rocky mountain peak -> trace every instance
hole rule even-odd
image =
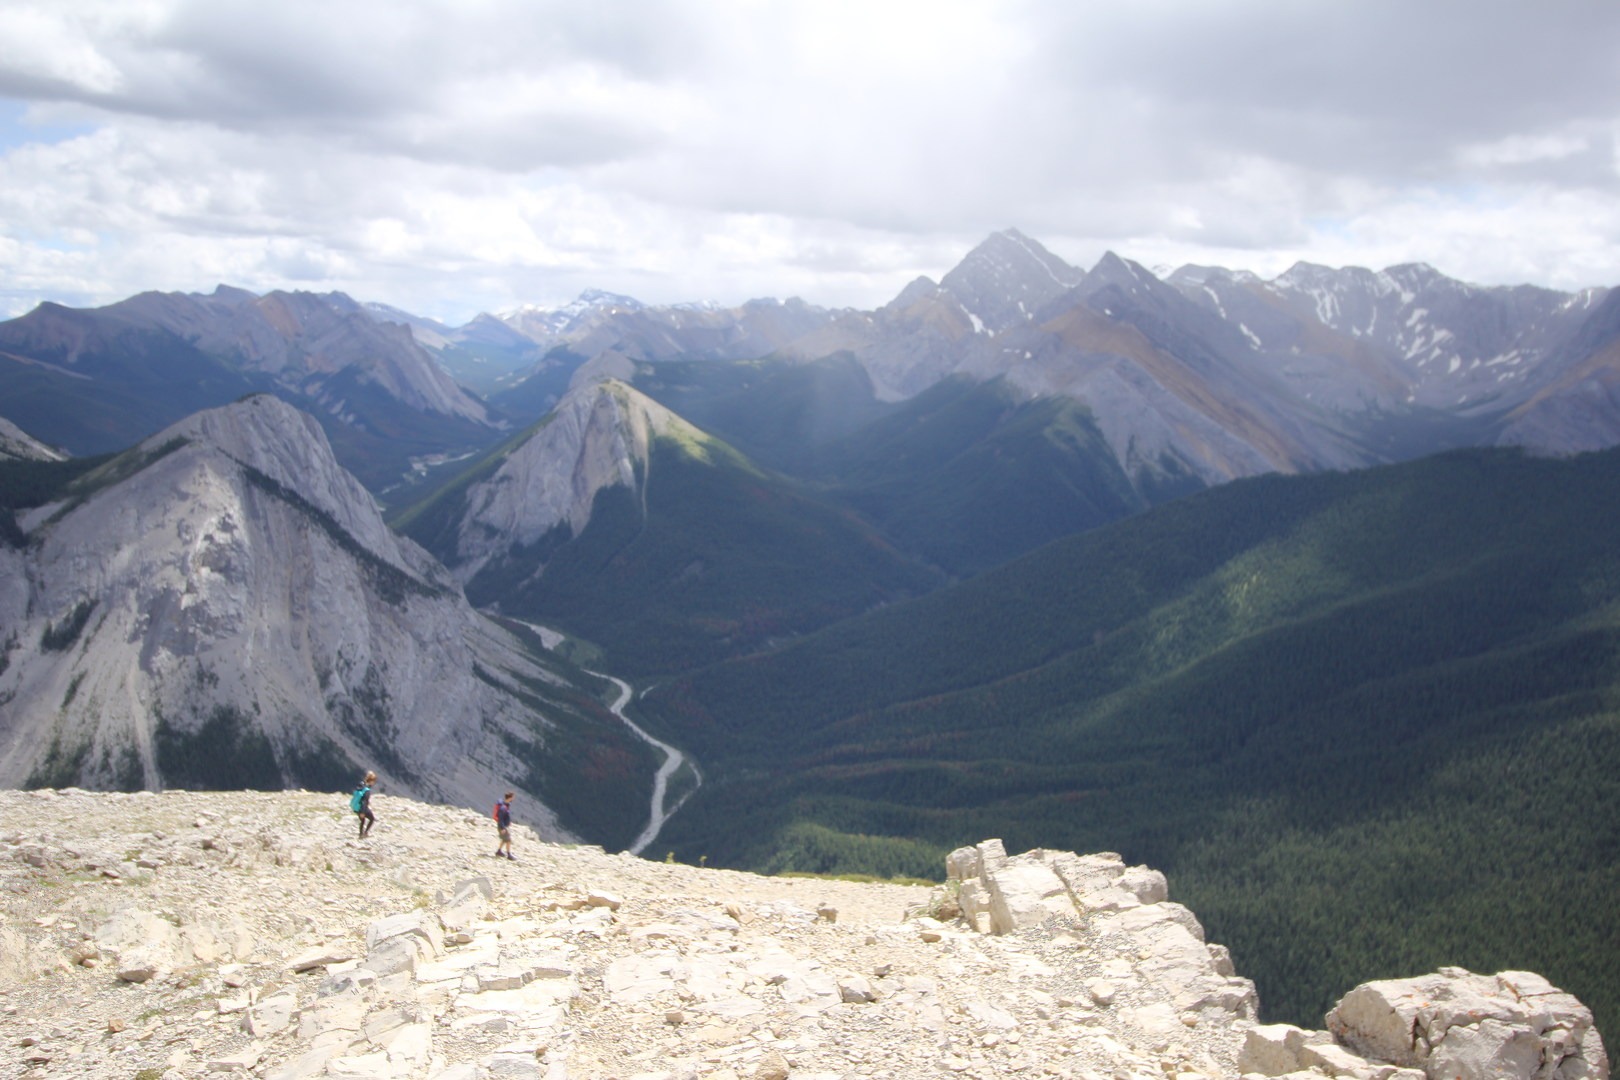
[[[245,289],[221,283],[209,294],[210,299],[223,303],[237,305],[257,302],[258,298],[255,294]]]
[[[1324,265],[1298,260],[1272,282],[1279,287],[1300,287],[1330,281],[1336,277],[1339,272],[1333,268]]]
[[[515,348],[531,343],[531,339],[494,315],[481,313],[456,330],[455,339],[462,342],[488,344],[508,348]]]
[[[645,305],[631,297],[594,288],[583,290],[574,301],[555,309],[529,305],[500,313],[495,317],[512,329],[545,348],[561,343],[570,334],[577,333],[613,316],[633,314],[645,310]]]
[[[1250,271],[1234,271],[1223,268],[1188,264],[1175,269],[1165,279],[1166,283],[1183,290],[1207,286],[1221,286],[1230,285],[1247,286],[1261,283],[1261,279]]]
[[[1014,228],[992,234],[965,256],[961,262],[941,279],[940,287],[959,302],[978,330],[992,334],[1031,320],[1038,309],[1078,284],[1086,276]]]
[[[1164,875],[1115,856],[1038,850],[1009,856],[995,839],[951,853],[944,888],[758,875],[653,861],[540,840],[516,806],[513,861],[491,859],[488,816],[394,797],[385,789],[372,798],[378,824],[366,841],[352,839],[344,795],[289,792],[91,794],[81,791],[0,792],[0,912],[7,928],[0,966],[7,987],[0,1037],[26,1068],[95,1080],[147,1075],[464,1080],[617,1076],[826,1080],[867,1074],[914,1080],[943,1076],[1334,1077],[1343,1080],[1607,1080],[1610,1066],[1584,1005],[1529,972],[1476,975],[1459,969],[1357,986],[1328,1014],[1324,1030],[1255,1023],[1255,990],[1187,908],[1170,900]]]
[[[558,527],[576,536],[585,529],[598,491],[619,484],[638,490],[646,473],[650,440],[656,435],[676,433],[697,441],[705,437],[672,412],[612,376],[612,357],[604,357],[600,378],[585,378],[571,389],[519,445],[512,449],[492,475],[468,488],[453,570],[465,582],[490,559],[515,545],[532,545]]]
[[[260,393],[224,407],[198,412],[146,441],[136,452],[154,454],[173,441],[181,440],[220,451],[231,460],[287,488],[323,512],[373,554],[399,566],[409,566],[397,536],[383,522],[374,499],[352,474],[341,468],[318,421],[269,393]]]
[[[885,310],[902,311],[922,299],[934,295],[941,287],[930,277],[924,275],[916,278],[907,284],[897,296],[886,305]]]
[[[1432,287],[1464,288],[1463,284],[1448,277],[1426,263],[1417,262],[1392,266],[1385,269],[1382,273],[1408,292],[1417,293]]]
[[[1089,292],[1108,285],[1117,286],[1128,291],[1151,283],[1156,286],[1162,284],[1152,272],[1140,264],[1122,257],[1111,251],[1107,251],[1086,275],[1086,284]]]
[[[587,288],[580,293],[576,300],[560,310],[582,310],[588,308],[619,308],[627,310],[639,310],[645,307],[643,303],[630,296],[594,288]]]

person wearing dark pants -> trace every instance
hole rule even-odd
[[[360,839],[366,838],[376,820],[370,805],[372,790],[376,782],[376,774],[368,770],[361,784],[356,790],[351,801],[351,806],[356,815],[359,829],[358,835]]]
[[[513,792],[509,791],[505,793],[503,801],[496,806],[495,817],[498,829],[499,841],[495,856],[515,861],[511,851],[511,803],[514,796]]]

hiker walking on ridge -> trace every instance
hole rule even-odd
[[[493,815],[498,828],[499,841],[495,854],[496,858],[503,856],[510,860],[515,861],[511,851],[511,802],[514,796],[513,792],[509,791],[505,793],[503,801],[496,804]]]
[[[377,778],[374,772],[368,771],[351,797],[351,810],[356,814],[359,831],[358,835],[360,839],[366,838],[375,822],[376,818],[370,807],[371,792]]]

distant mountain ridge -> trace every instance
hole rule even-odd
[[[1467,445],[1522,445],[1549,454],[1601,448],[1620,440],[1620,306],[1608,288],[1565,293],[1530,286],[1485,288],[1457,281],[1419,263],[1375,271],[1300,263],[1270,282],[1243,271],[1187,266],[1161,278],[1109,252],[1088,271],[1071,266],[1016,228],[991,234],[938,280],[919,278],[873,312],[824,309],[797,299],[656,306],[595,289],[558,308],[521,307],[454,327],[338,294],[272,293],[263,297],[222,286],[209,296],[149,293],[90,312],[48,306],[0,325],[0,409],[35,436],[79,454],[121,449],[165,423],[256,389],[273,389],[320,416],[340,455],[375,491],[387,488],[419,461],[487,446],[500,436],[502,415],[535,420],[562,399],[577,368],[608,352],[642,364],[680,360],[809,362],[847,353],[867,371],[879,402],[904,402],[951,377],[1004,381],[1028,400],[1058,394],[1089,409],[1119,468],[1139,483],[1165,473],[1191,473],[1209,485],[1260,472],[1356,467]]]
[[[403,325],[379,322],[344,294],[272,293],[262,296],[223,286],[208,294],[147,293],[98,309],[71,309],[48,303],[21,317],[0,324],[0,404],[9,418],[40,438],[79,454],[122,450],[198,409],[218,406],[253,391],[271,390],[319,416],[347,465],[378,488],[404,474],[410,457],[486,442],[499,432],[500,420],[484,403],[460,388]]]
[[[1613,393],[1620,361],[1609,354],[1620,320],[1605,307],[1610,289],[1568,294],[1534,287],[1485,288],[1464,284],[1418,263],[1374,271],[1299,264],[1273,281],[1220,268],[1184,267],[1164,278],[1109,252],[1088,272],[1069,265],[1017,229],[993,233],[939,280],[919,278],[873,312],[809,310],[766,335],[744,333],[742,313],[757,314],[757,303],[734,309],[654,308],[614,294],[591,293],[558,312],[529,311],[507,317],[577,364],[611,348],[637,361],[754,359],[767,353],[800,363],[847,352],[867,370],[880,401],[907,401],[947,378],[1003,379],[1031,399],[1055,393],[1089,407],[1121,467],[1133,476],[1174,465],[1214,483],[1261,472],[1353,467],[1416,456],[1459,445],[1506,444],[1555,453],[1613,445],[1620,436],[1620,408]],[[525,395],[521,381],[506,392],[514,402]]]
[[[520,308],[494,317],[548,351],[560,348],[587,359],[610,349],[636,360],[653,361],[696,355],[712,359],[753,359],[770,353],[828,320],[832,313],[798,299],[754,299],[732,309],[715,304],[681,304],[650,306],[627,296],[589,289],[573,302],[558,309]]]
[[[1568,295],[1540,289],[1480,289],[1420,266],[1338,271],[1301,264],[1274,281],[1212,268],[1184,267],[1164,279],[1110,252],[1086,272],[1070,266],[1023,233],[1007,229],[988,238],[938,281],[920,277],[876,312],[816,312],[810,328],[764,358],[730,359],[749,315],[778,305],[652,307],[617,294],[590,292],[558,311],[523,310],[502,317],[553,345],[541,369],[559,405],[551,432],[529,440],[467,494],[453,541],[413,512],[411,530],[468,580],[475,595],[505,602],[511,591],[488,591],[487,564],[527,565],[530,585],[543,579],[553,544],[590,545],[583,528],[598,493],[617,488],[640,500],[632,453],[605,472],[580,440],[578,381],[613,376],[751,458],[811,484],[882,530],[887,540],[953,576],[977,573],[1067,534],[1092,528],[1197,490],[1251,475],[1351,469],[1461,446],[1519,441],[1555,453],[1620,442],[1619,367],[1606,351],[1620,340],[1620,302],[1599,291]]]

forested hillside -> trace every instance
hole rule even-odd
[[[670,438],[652,444],[644,504],[624,485],[598,492],[590,523],[577,539],[565,531],[475,578],[468,586],[468,598],[480,605],[498,604],[503,611],[552,622],[605,647],[616,671],[642,675],[688,668],[933,588],[939,578],[892,548],[869,527],[776,478],[750,470],[741,459],[719,451],[703,459]],[[533,573],[543,560],[545,575]]]
[[[1120,466],[1085,404],[1059,395],[1027,400],[1003,380],[948,379],[902,403],[879,403],[863,370],[845,355],[814,362],[668,363],[642,368],[635,384],[646,393],[770,467],[810,481],[881,528],[897,544],[955,575],[966,576],[996,566],[1052,540],[1109,523],[1205,486],[1172,463],[1142,469],[1134,481]]]
[[[1595,1006],[1601,1024],[1620,1019],[1620,907],[1620,682],[1620,452],[1546,461],[1511,451],[1466,451],[1366,472],[1244,480],[1050,546],[952,588],[833,627],[772,653],[727,663],[654,688],[641,703],[650,724],[700,757],[709,781],[660,839],[683,859],[775,869],[929,873],[943,850],[990,835],[1022,847],[1116,851],[1167,870],[1174,888],[1257,980],[1268,1017],[1315,1023],[1331,999],[1359,981],[1448,965],[1539,970]]]

